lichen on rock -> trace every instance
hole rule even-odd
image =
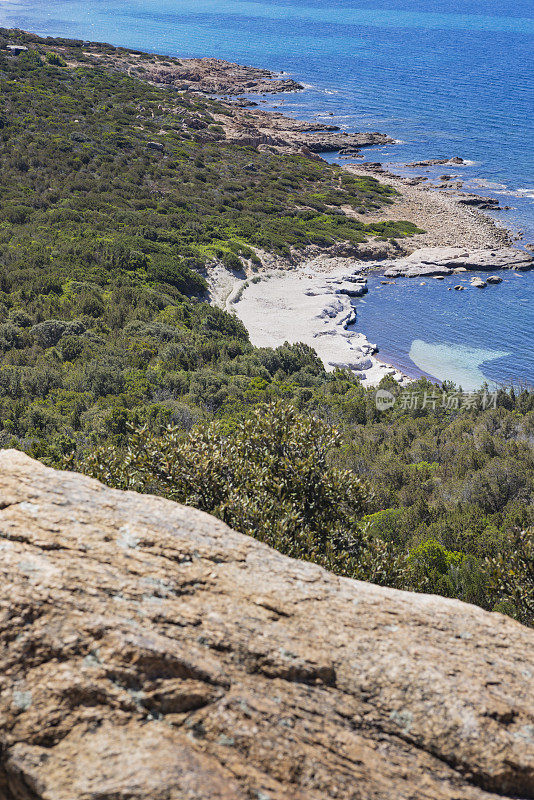
[[[0,565],[3,589],[0,605],[0,798],[7,800],[79,800],[117,798],[161,800],[278,798],[283,799],[478,800],[501,797],[534,798],[534,637],[532,631],[507,618],[453,600],[401,592],[337,577],[312,564],[291,560],[200,512],[162,499],[109,489],[88,477],[51,470],[15,451],[0,451]]]

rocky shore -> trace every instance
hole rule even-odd
[[[393,187],[398,193],[391,204],[372,213],[361,215],[352,212],[353,216],[366,222],[377,220],[395,220],[402,219],[412,222],[425,231],[402,243],[407,249],[406,254],[423,247],[460,247],[475,250],[487,250],[507,248],[514,245],[512,233],[478,208],[461,203],[455,194],[439,189],[420,180],[402,177],[394,174],[378,163],[354,164],[348,163],[343,167],[356,175],[371,175]]]
[[[216,115],[217,122],[224,127],[227,140],[262,149],[283,153],[299,152],[313,158],[315,154],[348,150],[356,154],[364,147],[380,146],[393,143],[391,137],[378,132],[362,132],[350,134],[334,126],[318,123],[311,123],[290,118],[278,113],[270,113],[256,109],[243,111],[240,107],[232,106],[226,114]]]
[[[404,277],[442,276],[451,275],[456,272],[475,271],[487,271],[511,269],[525,271],[534,269],[534,256],[530,253],[513,248],[469,250],[461,247],[432,247],[417,250],[407,257],[390,261],[381,262],[379,266],[385,270],[385,277],[389,278]]]
[[[279,93],[301,91],[304,87],[292,79],[266,69],[243,65],[214,58],[179,58],[145,53],[98,43],[80,42],[83,47],[83,62],[69,61],[71,66],[80,66],[88,61],[96,61],[107,68],[131,75],[158,85],[172,86],[181,91],[196,92],[211,95],[229,95]],[[62,53],[61,45],[55,49]]]

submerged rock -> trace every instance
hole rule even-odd
[[[437,159],[431,159],[423,160],[406,164],[405,163],[405,167],[412,168],[424,166],[449,165],[447,164],[456,165],[462,165],[466,164],[465,160],[456,156],[451,158]]]
[[[534,796],[534,633],[512,620],[454,600],[390,590],[334,576],[315,565],[289,559],[203,513],[159,498],[112,490],[84,476],[51,470],[15,451],[1,451],[0,565],[3,591],[0,600],[0,797],[4,800],[246,800],[269,797],[273,800],[409,800],[486,800]]]

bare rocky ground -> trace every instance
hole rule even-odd
[[[160,86],[172,86],[180,91],[193,92],[220,97],[226,95],[233,97],[241,95],[274,94],[303,90],[303,86],[291,79],[265,69],[241,65],[214,58],[184,59],[153,55],[147,59],[144,55],[122,49],[103,50],[101,45],[92,46],[88,44],[82,52],[95,63]],[[363,147],[393,143],[392,137],[376,132],[348,134],[335,126],[318,123],[309,123],[247,107],[248,101],[243,99],[226,103],[228,114],[216,116],[217,121],[224,127],[227,139],[251,146],[269,148],[275,151],[288,153],[303,152],[310,157],[315,153],[347,149],[356,153]],[[67,57],[69,66],[80,65],[63,48],[53,48]]]
[[[214,58],[180,58],[158,55],[152,55],[147,58],[145,54],[127,50],[112,48],[107,52],[100,44],[92,45],[88,42],[84,47],[84,55],[107,67],[156,84],[173,86],[182,91],[194,91],[206,94],[220,94],[239,95],[245,93],[255,94],[292,92],[302,90],[304,87],[289,77],[285,78],[269,70],[234,63]],[[56,45],[55,50],[61,52]]]
[[[321,123],[311,123],[291,118],[278,113],[232,107],[230,116],[221,114],[216,120],[225,127],[227,139],[280,153],[303,153],[311,158],[317,158],[317,153],[339,151],[348,147],[356,153],[365,147],[389,144],[394,141],[388,136],[377,132],[363,132],[350,134],[336,127]]]
[[[3,590],[0,599],[0,796],[4,800],[261,800],[490,800],[534,797],[534,634],[514,621],[456,601],[395,591],[336,577],[311,564],[291,560],[202,513],[159,498],[118,492],[80,475],[55,472],[15,451],[0,451],[0,566]]]
[[[392,204],[381,208],[375,214],[353,215],[367,223],[375,219],[405,220],[413,222],[425,231],[406,240],[409,252],[421,248],[458,246],[473,250],[509,247],[513,242],[510,232],[481,211],[462,204],[455,197],[420,183],[412,184],[409,179],[402,179],[384,170],[379,166],[369,166],[348,164],[344,167],[356,175],[372,175],[396,189],[399,193]]]

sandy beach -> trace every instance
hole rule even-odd
[[[264,268],[239,277],[218,265],[209,275],[212,301],[239,317],[248,330],[252,344],[259,347],[276,347],[284,343],[304,342],[314,348],[328,371],[338,368],[350,368],[366,387],[377,386],[384,376],[390,376],[404,386],[412,380],[395,367],[380,360],[376,346],[357,330],[357,321],[350,297],[359,291],[366,292],[365,275],[381,268],[382,263],[392,264],[392,255],[401,263],[407,255],[416,260],[419,252],[426,258],[436,247],[436,260],[451,247],[462,248],[463,255],[496,251],[513,254],[511,234],[483,212],[463,205],[445,192],[420,185],[410,185],[404,178],[377,176],[400,192],[392,204],[381,208],[376,213],[356,214],[349,208],[344,211],[367,223],[376,219],[409,220],[426,232],[388,244],[388,262],[384,261],[383,243],[370,241],[351,257],[342,257],[330,251],[311,250],[298,263],[292,264],[261,254]],[[369,170],[349,163],[345,168],[355,174],[369,175]]]
[[[259,347],[275,347],[286,342],[293,343],[302,342],[314,348],[328,372],[340,367],[352,370],[367,387],[377,385],[386,374],[403,384],[409,380],[397,369],[380,361],[376,356],[376,345],[368,341],[364,335],[351,329],[356,317],[350,298],[366,291],[363,263],[352,262],[341,269],[329,270],[322,259],[305,263],[296,270],[266,272],[257,279],[249,280],[237,287],[228,298],[226,309],[235,312],[248,329],[252,343]]]

